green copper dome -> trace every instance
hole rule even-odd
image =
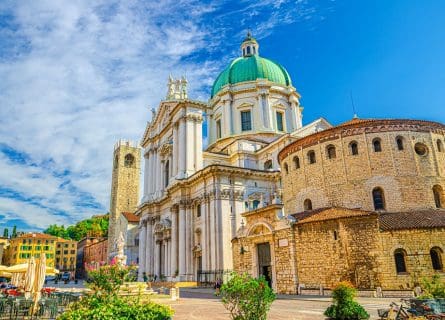
[[[266,79],[272,82],[285,86],[291,85],[291,80],[287,71],[279,64],[255,54],[236,58],[217,78],[213,85],[211,95],[212,99],[226,84],[234,84],[249,81],[254,81],[258,79]]]

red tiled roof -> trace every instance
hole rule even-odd
[[[21,235],[16,238],[33,238],[48,239],[52,239],[57,240],[57,237],[48,234],[40,233],[28,233]]]
[[[341,218],[345,218],[370,215],[375,213],[371,211],[367,211],[360,209],[353,209],[338,207],[327,207],[325,208],[321,208],[308,211],[304,211],[299,213],[293,214],[293,217],[296,218],[297,222],[301,224],[309,222],[323,221]]]
[[[380,230],[385,231],[407,229],[437,228],[445,228],[445,210],[436,210],[432,209],[430,210],[407,212],[385,213],[380,213],[379,216]]]
[[[138,215],[137,217],[134,213],[128,212],[122,212],[122,215],[126,218],[128,222],[138,223],[140,219]]]

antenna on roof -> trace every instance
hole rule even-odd
[[[358,117],[358,115],[357,115],[355,107],[353,98],[352,91],[350,91],[350,96],[351,102],[353,113],[353,119],[357,119]]]

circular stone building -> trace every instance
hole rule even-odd
[[[444,190],[445,186],[445,126],[435,122],[412,120],[365,120],[356,118],[350,121],[335,127],[310,135],[292,143],[281,150],[278,156],[282,171],[284,205],[288,214],[292,213],[327,207],[338,207],[376,211],[384,210],[394,212],[441,208],[445,206]]]

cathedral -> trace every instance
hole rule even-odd
[[[166,97],[153,112],[141,140],[144,167],[143,196],[134,213],[139,218],[138,257],[140,280],[144,274],[157,279],[180,282],[211,282],[232,270],[265,277],[275,291],[282,293],[308,293],[334,286],[338,281],[348,280],[361,289],[407,289],[417,284],[423,276],[443,275],[442,255],[445,249],[445,200],[443,189],[445,185],[445,126],[439,123],[414,120],[367,120],[355,118],[336,127],[322,118],[303,126],[300,96],[284,66],[260,56],[259,43],[248,33],[240,47],[240,56],[232,61],[219,75],[214,82],[208,102],[189,99],[186,79],[169,79]],[[113,197],[117,220],[120,211],[134,209],[134,198],[126,202],[118,197]],[[135,149],[127,149],[132,152],[131,161],[126,161],[122,172],[133,172],[140,165],[134,157]],[[120,146],[125,161],[127,150]],[[121,186],[127,183],[123,178]]]
[[[186,79],[169,79],[167,94],[148,123],[141,142],[145,163],[144,189],[142,201],[136,213],[140,218],[139,247],[139,263],[140,273],[177,281],[197,281],[200,274],[214,274],[233,269],[232,241],[242,222],[241,213],[282,202],[282,190],[277,155],[279,150],[300,137],[331,127],[325,120],[321,119],[302,127],[302,108],[299,102],[300,95],[293,86],[290,76],[283,66],[260,56],[259,44],[249,33],[240,46],[240,56],[224,69],[214,82],[209,102],[196,101],[188,98]],[[203,150],[203,121],[207,123],[208,146]]]

